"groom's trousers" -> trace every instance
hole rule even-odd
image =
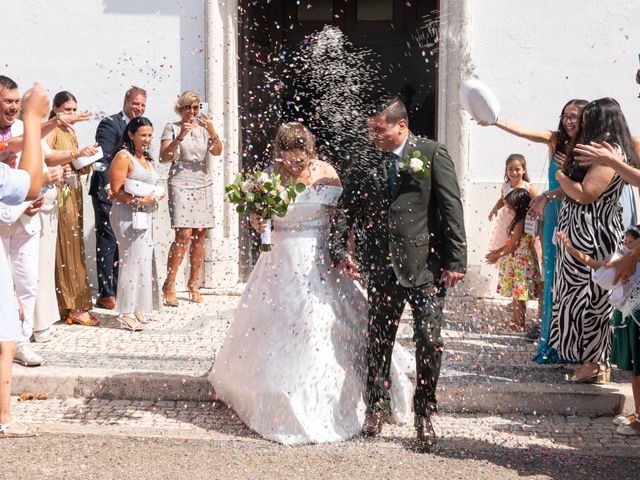
[[[441,332],[443,317],[443,307],[446,290],[442,284],[428,284],[418,287],[408,288],[401,286],[393,274],[385,281],[376,281],[368,283],[369,307],[369,316],[367,349],[368,365],[367,386],[368,410],[378,409],[389,410],[389,390],[391,385],[390,372],[392,353],[401,316],[408,301],[413,311],[413,337],[416,348],[416,370],[417,378],[414,399],[414,411],[416,415],[427,416],[437,411],[436,389],[440,371],[443,347]]]

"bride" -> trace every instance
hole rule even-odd
[[[336,172],[329,164],[315,159],[314,136],[300,122],[284,123],[278,130],[275,141],[276,170],[285,181],[303,182],[307,187],[290,206],[286,216],[273,218],[272,251],[262,253],[249,279],[224,342],[208,375],[218,399],[226,403],[253,430],[265,438],[285,444],[333,442],[350,438],[361,431],[366,409],[365,405],[367,300],[353,281],[332,270],[327,245],[331,212],[343,190]],[[392,403],[395,421],[404,424],[410,413],[412,387],[405,373],[412,360],[396,346],[392,361]],[[252,226],[260,232],[267,224],[252,215]]]

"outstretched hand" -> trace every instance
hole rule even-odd
[[[624,284],[628,283],[629,278],[635,273],[637,264],[640,259],[640,248],[637,248],[628,252],[614,261],[608,261],[605,265],[606,268],[615,268],[615,274],[613,284],[615,285],[621,282]]]
[[[588,167],[594,164],[598,164],[608,166],[615,168],[615,164],[624,163],[624,159],[622,155],[617,149],[607,142],[605,141],[601,143],[592,142],[588,145],[580,144],[576,145],[574,149],[574,156],[579,165],[584,167]]]

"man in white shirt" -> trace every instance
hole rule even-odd
[[[40,144],[41,120],[48,107],[48,100],[46,94],[40,85],[36,84],[33,89],[25,95],[24,108],[25,133],[21,164],[16,170],[1,162],[5,159],[0,155],[0,202],[15,205],[27,200],[35,200],[40,194],[42,183],[42,154]],[[15,352],[15,341],[20,335],[20,320],[19,307],[13,289],[12,281],[4,252],[0,251],[0,437],[15,437],[34,436],[34,432],[29,426],[13,421],[10,410],[10,402],[13,356]],[[6,114],[0,108],[0,116],[6,118]],[[10,79],[0,76],[0,83]],[[7,103],[0,101],[4,105],[11,103],[10,98]]]
[[[24,315],[20,337],[15,339],[16,347],[14,362],[29,366],[40,366],[44,359],[29,346],[30,339],[33,332],[33,318],[37,289],[40,219],[38,212],[42,204],[42,198],[40,197],[34,201],[28,201],[15,205],[0,204],[0,235],[4,248],[4,252],[10,262],[16,296],[22,304]],[[24,130],[22,121],[16,119],[19,103],[19,93],[16,83],[5,77],[0,77],[0,131],[4,140],[21,136]],[[16,160],[19,165],[20,158]]]

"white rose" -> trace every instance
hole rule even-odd
[[[278,193],[280,193],[286,190],[285,189],[282,185],[279,185],[276,190],[277,190]]]
[[[244,193],[247,193],[253,191],[254,187],[254,183],[250,180],[245,180],[242,184],[241,188]]]
[[[279,196],[282,201],[286,203],[287,202],[289,201],[289,197],[287,191],[285,190],[281,192],[280,192]]]
[[[263,172],[261,172],[258,177],[258,181],[261,183],[263,183],[270,182],[271,178],[267,173]]]
[[[410,169],[415,173],[419,172],[423,169],[424,165],[424,162],[420,159],[415,157],[410,159],[409,164]]]

